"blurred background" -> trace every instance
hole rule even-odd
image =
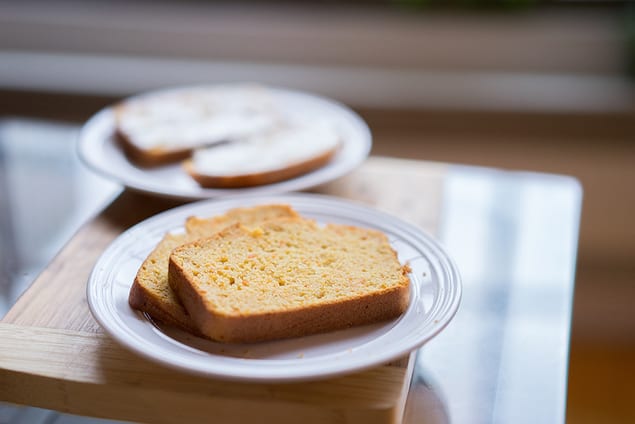
[[[632,379],[635,375],[635,320],[632,313],[635,296],[635,125],[635,5],[625,1],[511,0],[480,0],[216,1],[25,0],[0,2],[0,117],[6,122],[21,119],[79,125],[99,109],[129,95],[161,87],[186,84],[252,81],[317,92],[350,105],[366,119],[375,137],[372,154],[573,175],[582,182],[584,194],[572,332],[567,423],[634,422]]]

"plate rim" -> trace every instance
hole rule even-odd
[[[148,218],[131,227],[114,239],[100,255],[91,271],[86,287],[87,304],[92,315],[105,331],[119,343],[128,349],[153,362],[196,375],[216,378],[224,380],[250,382],[268,382],[275,383],[282,382],[313,381],[357,372],[383,364],[408,354],[419,348],[440,333],[452,320],[458,311],[462,296],[462,283],[458,268],[439,241],[425,231],[399,218],[361,203],[328,195],[308,193],[294,193],[273,196],[269,195],[238,195],[216,200],[205,200],[175,207]],[[293,206],[293,200],[327,202],[331,206],[345,206],[391,220],[406,231],[413,231],[425,240],[431,248],[441,255],[435,259],[445,262],[444,271],[449,272],[450,278],[447,282],[454,294],[444,305],[444,315],[434,320],[434,327],[427,332],[425,337],[415,344],[410,344],[388,353],[383,352],[373,359],[364,361],[355,365],[329,364],[329,368],[325,373],[322,368],[316,372],[273,374],[265,372],[255,375],[229,373],[218,369],[202,369],[160,356],[151,350],[143,349],[143,343],[137,345],[120,333],[121,327],[112,323],[112,319],[123,321],[122,316],[111,316],[111,321],[105,320],[94,296],[97,290],[96,281],[98,268],[108,255],[127,239],[142,231],[145,226],[162,221],[194,209],[204,209],[206,205],[221,206],[226,210],[247,200],[252,205],[268,202],[277,203],[286,202]],[[240,361],[256,361],[260,365],[275,363],[291,369],[287,363],[283,365],[280,361],[290,361],[278,359],[244,359]],[[136,333],[128,326],[124,326],[124,333],[131,334],[143,341],[143,336]],[[325,362],[320,358],[304,358],[301,363],[310,365],[310,362]],[[387,336],[393,329],[393,327],[376,338]],[[204,352],[188,347],[203,355],[213,355],[212,353]],[[170,337],[156,329],[162,337]],[[220,355],[219,358],[229,359]]]
[[[76,150],[81,161],[88,167],[99,174],[132,190],[166,198],[185,200],[201,200],[233,196],[241,193],[266,194],[276,194],[312,188],[348,174],[361,165],[370,154],[373,142],[372,133],[366,121],[350,107],[340,101],[315,93],[266,84],[228,83],[226,84],[199,84],[175,86],[151,90],[126,97],[97,111],[82,125],[76,138]],[[122,172],[116,172],[103,161],[95,160],[89,149],[100,148],[110,141],[106,138],[92,134],[103,125],[113,133],[114,127],[105,121],[112,118],[116,104],[149,96],[201,89],[213,89],[227,87],[243,87],[251,85],[266,89],[271,92],[273,96],[280,95],[306,99],[311,102],[322,103],[346,118],[358,134],[355,140],[344,140],[342,146],[353,142],[358,144],[359,152],[358,156],[349,158],[346,164],[334,168],[333,161],[320,168],[292,178],[274,183],[251,187],[230,189],[206,188],[193,185],[193,192],[171,189],[163,190],[138,181]],[[129,161],[119,149],[119,154],[133,167],[143,171],[143,168],[138,167]],[[341,153],[341,147],[332,160],[336,160]]]

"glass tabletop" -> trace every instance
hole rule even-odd
[[[90,171],[80,162],[75,150],[75,141],[79,129],[76,125],[19,119],[0,120],[0,317],[4,316],[10,307],[84,222],[110,202],[121,190],[121,186],[96,175]],[[0,422],[8,424],[25,423],[36,424],[107,423],[112,421],[93,418],[81,417],[44,409],[0,403]]]
[[[0,122],[0,213],[0,317],[8,308],[85,221],[112,200],[121,190],[120,186],[91,172],[80,162],[75,149],[75,142],[79,128],[75,125],[28,120],[6,119]]]
[[[461,270],[463,283],[463,300],[459,311],[446,330],[419,351],[412,393],[419,391],[420,402],[408,410],[431,423],[563,423],[565,419],[569,342],[574,286],[574,275],[582,192],[578,181],[568,177],[456,166],[446,180],[439,237]]]
[[[470,167],[452,166],[445,181],[440,227],[437,236],[457,263],[463,278],[463,300],[456,317],[442,333],[419,351],[404,422],[450,423],[562,423],[565,419],[568,355],[576,252],[582,192],[576,180],[567,177]],[[21,293],[79,227],[102,208],[121,191],[121,187],[90,172],[77,158],[74,143],[79,127],[68,124],[12,119],[0,122],[0,317],[4,314]],[[35,408],[23,408],[0,404],[1,422],[90,422],[94,419],[72,416]]]

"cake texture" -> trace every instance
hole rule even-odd
[[[185,306],[199,332],[211,339],[222,342],[243,343],[302,336],[376,322],[397,317],[406,310],[409,299],[408,265],[401,265],[386,236],[378,231],[350,226],[333,224],[321,227],[313,221],[301,218],[287,218],[264,222],[259,226],[249,228],[240,224],[230,226],[210,237],[184,245],[173,250],[169,262],[169,283]]]
[[[237,208],[229,210],[225,214],[209,218],[191,217],[185,221],[185,233],[175,234],[167,233],[143,262],[137,273],[129,294],[129,303],[132,308],[145,312],[155,320],[178,327],[195,334],[201,334],[193,323],[187,311],[168,283],[168,267],[170,254],[176,248],[182,245],[202,238],[211,236],[226,227],[238,223],[248,226],[258,225],[269,220],[299,216],[290,206],[273,204],[244,208]]]

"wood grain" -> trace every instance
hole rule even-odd
[[[178,421],[195,422],[210,421],[228,423],[251,422],[302,423],[382,423],[397,422],[401,419],[412,372],[413,356],[362,372],[328,380],[289,384],[234,383],[196,376],[162,366],[137,356],[120,346],[106,334],[91,316],[86,301],[86,284],[93,266],[103,251],[119,234],[145,218],[181,204],[125,190],[109,207],[81,228],[7,314],[0,324],[0,400],[104,418],[161,423]],[[342,197],[386,211],[412,223],[433,234],[437,228],[445,166],[441,164],[371,157],[362,167],[347,176],[317,188],[315,192]]]
[[[142,359],[122,348],[104,334],[0,324],[0,357],[2,361],[0,396],[13,402],[58,409],[66,412],[95,415],[107,404],[108,412],[101,415],[123,419],[144,421],[151,417],[153,422],[163,414],[173,414],[175,405],[190,405],[179,412],[186,421],[202,421],[209,418],[209,411],[213,409],[215,417],[224,417],[220,422],[251,422],[257,417],[266,421],[292,422],[290,418],[278,413],[285,410],[287,404],[295,404],[290,411],[320,419],[312,422],[349,422],[338,418],[359,414],[375,423],[397,413],[407,369],[385,366],[339,378],[309,383],[277,384],[256,384],[221,381],[182,373]],[[29,340],[29,349],[24,349],[25,340]],[[377,412],[364,414],[364,410]]]

